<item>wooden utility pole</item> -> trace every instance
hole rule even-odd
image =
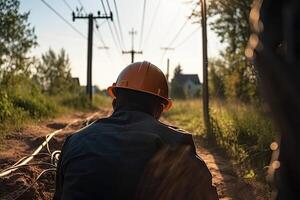
[[[202,38],[203,58],[203,95],[202,93],[203,101],[203,115],[204,119],[205,127],[209,135],[212,134],[210,121],[209,110],[209,101],[208,82],[208,65],[207,46],[207,28],[206,9],[206,0],[200,0],[201,10],[201,14],[202,34]]]
[[[168,57],[167,62],[167,71],[166,76],[167,82],[169,85],[169,70],[170,64],[170,60]]]
[[[161,50],[165,51],[163,53],[162,61],[163,61],[164,55],[165,55],[167,51],[174,50],[174,48],[168,47],[161,47]],[[167,75],[168,75],[167,80],[169,77],[169,57],[167,60],[167,72],[168,70]]]
[[[135,54],[141,54],[144,52],[140,51],[135,51],[134,48],[134,35],[138,33],[132,28],[132,31],[129,32],[130,35],[132,35],[132,47],[130,51],[122,51],[123,54],[131,54],[131,63],[134,63],[134,58]]]
[[[113,20],[112,12],[110,12],[110,15],[100,15],[100,13],[99,11],[97,16],[93,16],[93,14],[84,15],[80,14],[76,15],[74,14],[76,13],[72,12],[73,21],[75,21],[75,19],[88,19],[88,40],[87,51],[88,49],[87,56],[87,80],[86,93],[88,94],[90,102],[92,102],[93,93],[92,88],[92,59],[93,41],[93,23],[95,19],[109,19]]]

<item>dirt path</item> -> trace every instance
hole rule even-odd
[[[28,126],[20,132],[15,132],[10,135],[5,142],[3,150],[0,153],[0,171],[11,166],[22,157],[31,155],[35,150],[45,139],[46,135],[56,130],[63,128],[68,124],[76,120],[80,120],[71,126],[65,129],[50,140],[49,145],[50,151],[59,150],[61,149],[64,139],[69,135],[86,125],[86,119],[94,113],[77,113],[69,116],[65,116],[43,122],[42,123]],[[33,184],[33,182],[43,170],[50,167],[47,165],[34,165],[32,166],[28,166],[21,168],[7,176],[0,178],[0,200],[10,200],[15,199],[27,188]],[[43,175],[29,190],[28,190],[17,199],[24,200],[34,200],[32,199],[45,200],[52,199],[54,188],[54,175],[53,171]],[[41,154],[35,157],[29,164],[36,163],[50,163],[50,157],[47,153],[46,147],[40,152]],[[101,110],[90,121],[106,116],[111,112],[107,110]]]
[[[197,153],[206,163],[213,177],[213,184],[217,187],[218,193],[220,200],[227,200],[231,199],[238,200],[263,200],[268,199],[267,194],[267,188],[261,184],[252,180],[247,181],[241,177],[241,175],[237,172],[228,159],[226,159],[226,156],[222,156],[220,150],[212,147],[209,147],[207,143],[200,137],[195,136],[194,141],[197,149]]]
[[[78,113],[73,115],[61,117],[53,120],[46,121],[40,124],[32,125],[25,128],[20,132],[16,132],[11,134],[6,141],[4,149],[0,153],[0,171],[10,166],[22,157],[30,155],[45,139],[46,135],[65,126],[76,119],[80,119],[79,122],[64,130],[49,142],[50,151],[61,149],[65,137],[84,126],[85,126],[84,118],[85,119],[93,113]],[[207,164],[213,176],[213,182],[217,187],[219,198],[223,200],[232,199],[242,200],[267,199],[262,196],[266,193],[257,183],[246,182],[241,179],[228,160],[223,157],[214,149],[207,146],[200,137],[194,137],[195,143],[197,148],[197,152]],[[20,169],[7,176],[4,178],[0,178],[0,200],[5,199],[7,200],[14,199],[25,189],[30,186],[39,174],[48,167],[42,166],[29,166]],[[41,177],[37,183],[36,183],[18,199],[36,199],[47,200],[52,198],[54,187],[54,172],[49,172]],[[40,152],[45,153],[38,156],[32,161],[29,163],[45,162],[49,162],[50,158],[45,155],[48,150],[44,149]],[[106,116],[111,112],[107,110],[101,110],[94,119]]]

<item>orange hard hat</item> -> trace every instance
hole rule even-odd
[[[152,64],[148,62],[144,61],[145,62],[139,62],[133,63],[126,67],[119,75],[117,81],[113,85],[108,88],[108,93],[111,97],[116,98],[114,88],[121,88],[133,90],[142,92],[154,95],[159,97],[165,100],[163,104],[164,106],[164,112],[170,109],[172,105],[172,102],[168,95],[168,84],[165,76],[159,68]]]

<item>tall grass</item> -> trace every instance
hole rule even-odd
[[[199,100],[175,100],[171,109],[167,112],[163,114],[163,118],[164,117],[174,125],[193,133],[199,135],[203,135],[205,134],[204,130],[204,124],[202,119],[203,111],[202,113],[201,101]]]
[[[34,90],[19,92],[15,90],[11,91],[7,90],[0,90],[0,147],[8,133],[12,131],[20,131],[25,124],[65,114],[69,114],[73,112],[82,111],[91,111],[96,110],[100,108],[105,108],[109,107],[111,100],[110,98],[102,94],[94,95],[93,104],[88,101],[87,96],[83,92],[73,93],[65,93],[62,95],[52,96],[41,93],[39,90],[33,91]]]
[[[215,138],[215,143],[229,155],[238,165],[242,167],[245,177],[250,178],[259,177],[263,177],[264,169],[269,163],[271,152],[269,146],[275,138],[276,132],[269,117],[267,117],[263,108],[258,106],[242,104],[237,102],[229,102],[231,103],[213,101],[210,105],[210,110],[212,127]],[[202,116],[202,105],[200,100],[189,100],[185,101],[179,100],[174,102],[174,108],[164,115],[167,119],[176,125],[193,133],[205,137],[207,136],[204,128]]]

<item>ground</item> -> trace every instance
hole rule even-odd
[[[4,146],[0,153],[0,172],[13,164],[21,158],[30,155],[45,139],[46,135],[54,131],[65,127],[66,125],[75,120],[80,120],[57,135],[50,141],[49,146],[51,153],[55,150],[60,149],[66,136],[86,125],[86,118],[94,113],[77,113],[72,115],[60,117],[55,119],[33,124],[26,127],[20,132],[13,133],[8,137]],[[265,194],[264,187],[259,184],[252,181],[247,182],[239,176],[237,171],[221,152],[214,148],[209,146],[201,137],[194,136],[197,152],[206,163],[213,176],[213,182],[217,187],[219,198],[223,200],[232,199],[241,199],[245,200],[262,199],[266,199]],[[42,176],[34,185],[33,182],[40,173],[48,167],[33,165],[21,168],[8,175],[0,179],[0,200],[5,199],[40,199],[47,200],[52,198],[54,187],[54,172],[52,171]],[[46,155],[47,151],[45,147],[41,152],[43,153],[33,159],[29,164],[34,164],[38,162],[49,162],[49,156]],[[91,120],[109,115],[110,110],[100,110]],[[25,189],[32,185],[31,189]]]

